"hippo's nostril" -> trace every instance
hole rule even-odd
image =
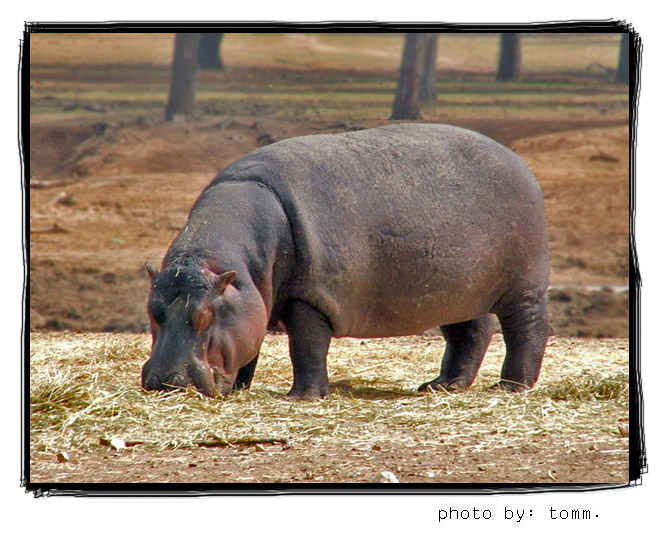
[[[162,384],[158,376],[154,374],[150,374],[146,379],[143,384],[144,388],[149,391],[154,390],[159,390],[162,388]]]
[[[165,383],[167,386],[176,387],[182,387],[186,386],[187,382],[185,380],[180,374],[175,373],[170,375]]]

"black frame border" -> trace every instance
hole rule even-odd
[[[642,474],[647,471],[644,425],[644,408],[641,372],[641,281],[635,237],[636,197],[636,154],[642,47],[642,39],[627,21],[609,20],[558,21],[507,24],[428,22],[409,23],[362,21],[286,22],[266,21],[137,21],[73,22],[26,22],[19,50],[18,75],[19,96],[18,109],[18,143],[21,162],[23,262],[24,273],[22,310],[23,318],[22,338],[21,461],[21,485],[35,497],[52,496],[140,497],[223,496],[333,495],[475,495],[595,491],[640,486]],[[534,33],[630,33],[629,121],[630,131],[630,218],[629,255],[630,330],[629,337],[630,407],[629,438],[629,482],[622,484],[403,484],[296,483],[282,484],[239,483],[218,484],[138,483],[94,484],[32,483],[29,475],[29,316],[26,312],[29,301],[29,224],[27,202],[29,198],[29,97],[30,35],[34,33],[180,33],[219,30],[226,32],[246,32],[383,33],[403,33],[417,31],[428,31],[440,33],[494,33],[511,32]]]

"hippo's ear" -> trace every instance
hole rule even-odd
[[[150,278],[151,282],[153,282],[155,278],[159,275],[159,271],[153,266],[148,262],[145,262],[144,266]]]
[[[215,291],[220,294],[224,292],[227,287],[233,282],[236,276],[236,271],[227,271],[213,277],[212,285]]]

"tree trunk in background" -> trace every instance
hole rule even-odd
[[[397,87],[390,120],[416,120],[421,119],[419,112],[420,72],[430,34],[422,33],[406,33],[398,84]]]
[[[520,60],[521,56],[520,49],[520,34],[516,33],[502,33],[501,39],[497,78],[498,81],[505,81],[514,80],[519,77],[520,69]]]
[[[224,68],[220,53],[220,49],[224,33],[202,33],[200,39],[198,54],[199,65],[201,69],[211,69],[220,70]]]
[[[174,56],[168,102],[166,107],[165,116],[165,121],[184,121],[192,116],[196,86],[196,78],[198,67],[198,52],[201,33],[179,33],[175,35]]]
[[[617,71],[615,81],[618,83],[622,83],[629,84],[629,33],[623,33],[621,37]]]
[[[431,102],[435,101],[437,97],[436,82],[436,67],[438,34],[430,34],[427,43],[423,64],[421,69],[420,100],[421,103]]]

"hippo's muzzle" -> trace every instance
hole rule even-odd
[[[177,370],[170,370],[158,369],[153,364],[152,358],[143,366],[141,381],[143,388],[148,391],[157,390],[163,391],[184,388],[191,385],[204,395],[214,397],[218,391],[222,394],[226,394],[225,380],[222,374],[217,373],[210,367],[197,362],[192,362],[182,366]],[[228,392],[232,386],[228,385]]]

